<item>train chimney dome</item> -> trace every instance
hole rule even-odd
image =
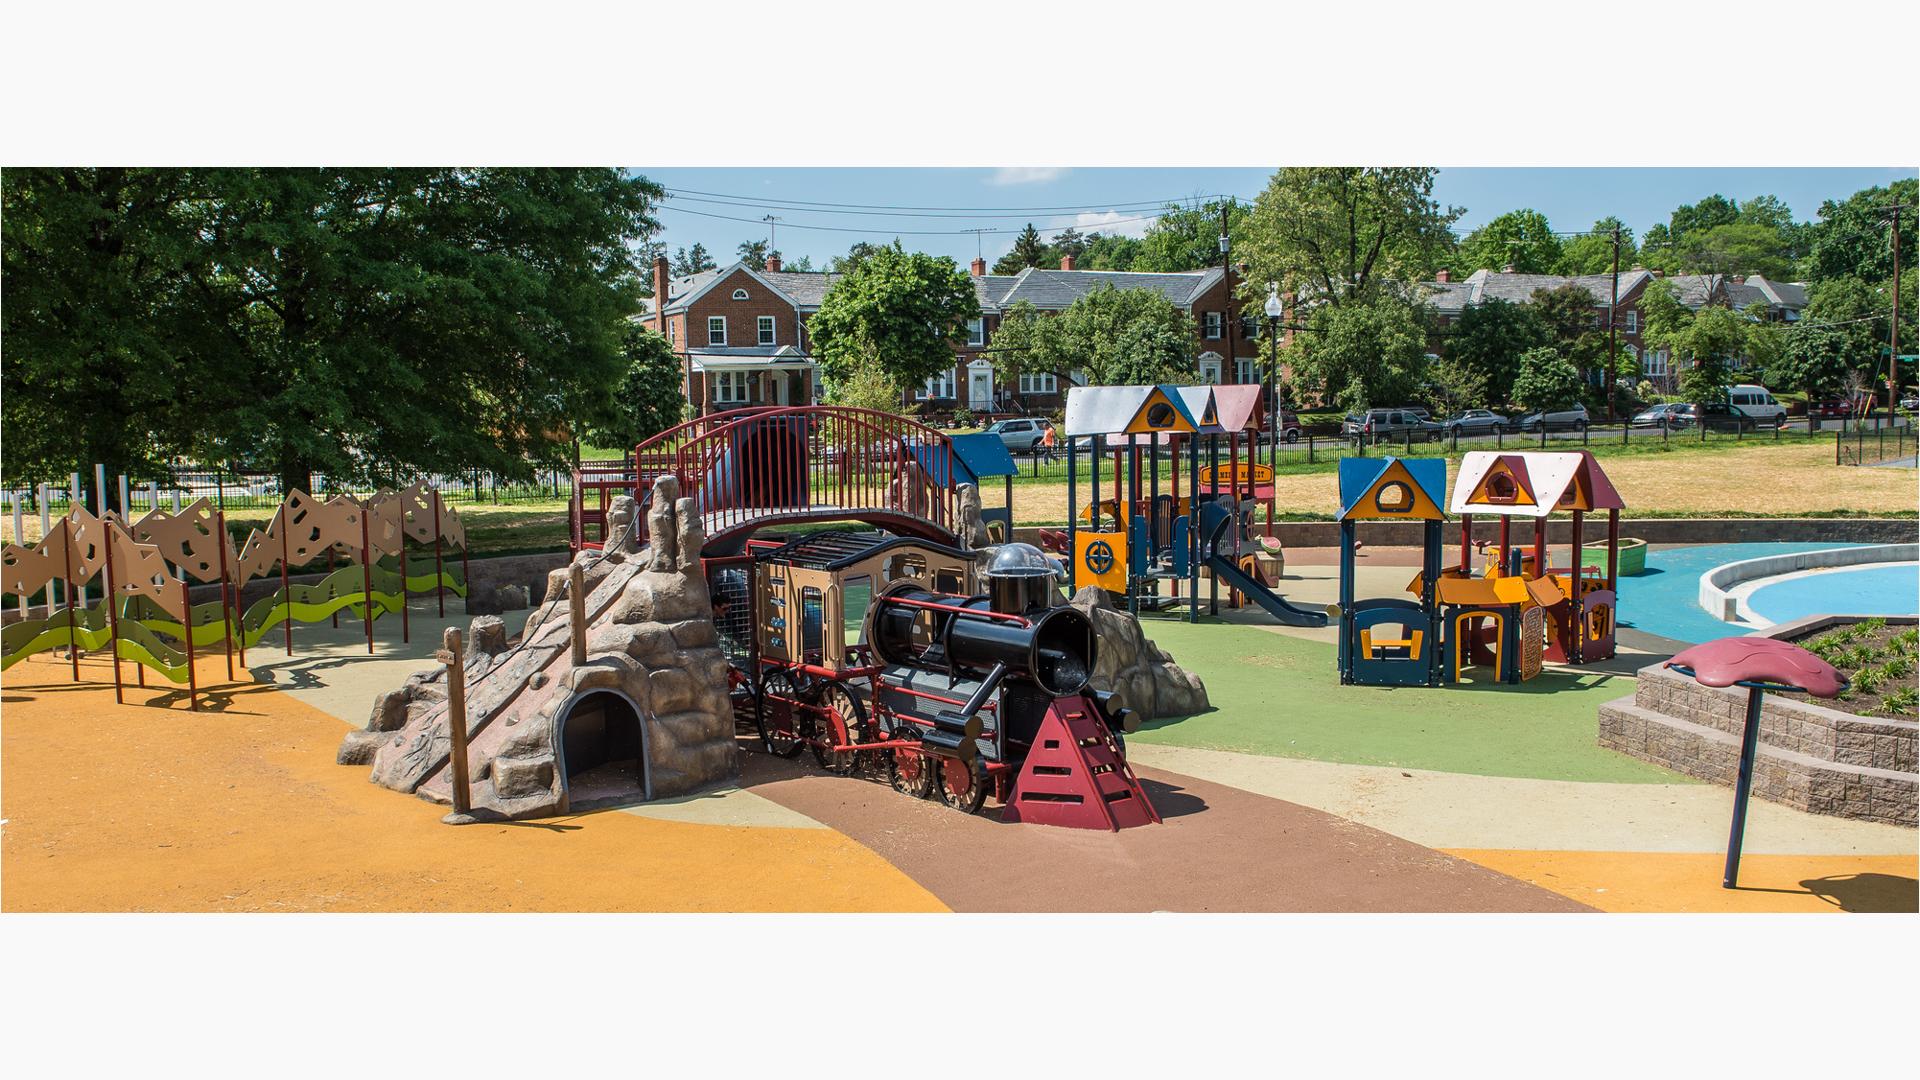
[[[989,560],[985,571],[992,610],[1005,614],[1023,614],[1032,610],[1051,606],[1057,573],[1053,564],[1036,546],[1015,542],[999,545]]]

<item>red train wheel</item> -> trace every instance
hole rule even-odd
[[[935,782],[933,763],[929,757],[917,750],[905,749],[895,749],[889,753],[887,762],[889,781],[895,790],[916,798],[924,798],[930,794]]]
[[[818,701],[819,712],[815,714],[816,736],[812,746],[816,761],[825,769],[838,775],[851,775],[856,769],[859,759],[859,751],[835,751],[831,749],[843,730],[848,744],[855,744],[866,741],[866,710],[842,683],[829,683],[820,694]]]
[[[755,717],[764,746],[770,754],[789,759],[795,757],[805,744],[800,736],[797,724],[799,711],[795,704],[800,693],[789,673],[778,668],[764,673],[756,695]]]
[[[978,813],[989,791],[984,768],[970,765],[955,758],[942,757],[940,761],[940,791],[943,801],[952,808],[968,814]]]

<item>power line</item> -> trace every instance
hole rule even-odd
[[[1054,206],[998,207],[911,206],[888,204],[863,204],[781,199],[768,197],[733,195],[688,189],[666,188],[670,194],[732,200],[745,205],[756,205],[764,208],[801,207],[815,206],[872,210],[971,211],[986,213],[1020,213],[1050,211],[1060,212],[1153,206],[1176,205],[1184,200],[1200,200],[1215,201],[1238,197],[1198,195],[1171,198]]]
[[[675,202],[690,202],[746,210],[773,210],[831,215],[868,216],[910,218],[948,218],[964,220],[1013,220],[1036,217],[1059,217],[1075,211],[1036,214],[1024,212],[1008,213],[987,213],[896,210],[817,209],[760,203],[727,201],[678,195],[669,198]],[[1102,208],[1112,212],[1139,213],[1148,205],[1158,208],[1169,204],[1157,203],[1138,206],[1131,204],[1105,204]],[[1094,211],[1082,210],[1077,213],[1088,213]]]
[[[1014,235],[1022,232],[1024,228],[1010,228],[933,230],[870,229],[790,223],[783,223],[790,229],[886,236],[954,236],[975,234]],[[759,225],[765,223],[763,219],[748,218],[714,213],[664,203],[659,209],[709,218]],[[1147,214],[1134,217],[1087,223],[1090,227],[1104,228],[1129,223],[1155,220],[1164,214]]]

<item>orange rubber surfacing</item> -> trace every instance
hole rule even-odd
[[[1741,860],[1739,889],[1721,888],[1725,852],[1675,853],[1448,849],[1448,853],[1608,912],[1682,913],[1915,912],[1920,881],[1920,857],[1905,855],[1825,855],[1745,854]]]
[[[14,666],[4,678],[0,806],[1,903],[11,911],[943,911],[938,899],[872,852],[832,830],[734,827],[662,821],[616,812],[515,824],[451,826],[439,822],[447,808],[368,784],[364,770],[334,764],[342,722],[264,684],[226,684],[220,657],[201,660],[202,712],[187,712],[184,690],[128,687],[125,706],[114,705],[109,662],[103,656],[82,661],[82,684],[73,684],[66,663],[43,655]]]

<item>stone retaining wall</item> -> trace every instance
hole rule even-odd
[[[1820,704],[1769,693],[1763,704],[1754,786],[1755,795],[1810,812],[1914,827],[1920,803],[1916,756],[1920,726],[1913,721],[1859,716]],[[1598,744],[1691,776],[1731,787],[1738,769],[1740,737],[1745,718],[1746,690],[1707,688],[1662,666],[1652,665],[1638,671],[1636,693],[1599,707]],[[1852,617],[1824,616],[1774,628],[1764,636],[1798,637],[1837,623],[1855,621]]]

